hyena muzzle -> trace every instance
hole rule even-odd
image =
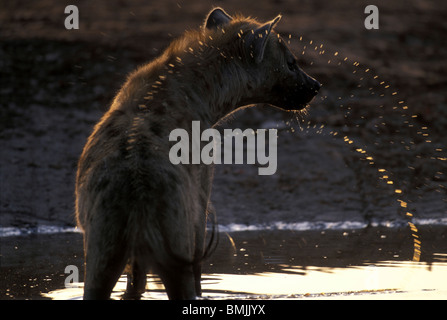
[[[230,16],[218,7],[209,13],[202,28],[188,32],[170,44],[161,56],[133,72],[115,98],[110,108],[95,127],[85,146],[79,161],[76,182],[76,209],[78,224],[84,232],[85,272],[84,299],[108,299],[125,267],[129,275],[125,298],[139,298],[145,289],[147,272],[151,269],[160,276],[170,299],[192,299],[201,295],[201,264],[209,246],[206,240],[206,220],[211,210],[209,202],[212,180],[212,167],[204,164],[171,164],[168,156],[171,143],[168,139],[169,133],[177,127],[191,132],[191,122],[198,119],[202,129],[210,128],[227,115],[240,107],[258,103],[267,103],[290,112],[304,108],[318,92],[320,84],[300,69],[297,60],[284,41],[273,29],[281,16],[263,24],[248,18]]]

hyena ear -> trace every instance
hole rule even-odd
[[[208,15],[205,21],[205,29],[210,29],[210,30],[214,29],[214,30],[228,23],[234,19],[223,10],[224,9],[218,8],[214,8]]]
[[[276,18],[266,23],[257,29],[251,31],[245,39],[245,43],[253,57],[256,63],[262,62],[267,42],[268,37],[274,27],[281,19],[281,15],[278,15]]]

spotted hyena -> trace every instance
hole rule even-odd
[[[206,220],[210,210],[209,202],[212,180],[212,168],[204,164],[172,164],[169,160],[169,151],[172,144],[168,138],[171,131],[179,127],[191,133],[191,121],[200,121],[202,129],[210,128],[227,115],[240,107],[257,103],[268,103],[285,110],[299,110],[305,107],[319,91],[320,84],[300,69],[296,58],[278,34],[273,31],[281,16],[265,23],[242,17],[232,17],[219,7],[209,13],[202,28],[196,31],[190,31],[171,43],[161,56],[131,73],[106,113],[95,127],[85,146],[78,165],[76,188],[76,208],[78,223],[84,232],[85,266],[84,299],[107,299],[126,265],[129,271],[126,297],[138,298],[145,289],[146,273],[150,268],[160,276],[170,299],[191,299],[201,295],[201,265],[207,246],[205,238]]]

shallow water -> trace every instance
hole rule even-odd
[[[421,262],[412,262],[413,252],[413,240],[409,228],[368,227],[359,229],[298,231],[294,230],[263,230],[220,233],[220,240],[216,252],[204,263],[203,286],[203,299],[325,299],[329,298],[344,299],[447,299],[447,293],[447,226],[424,226],[419,228],[419,235],[422,241]],[[2,299],[82,299],[82,283],[71,283],[66,287],[64,283],[69,274],[64,273],[66,266],[71,265],[80,269],[79,282],[83,279],[82,235],[78,233],[58,233],[2,238],[1,282],[3,291]],[[147,291],[142,299],[167,299],[163,286],[156,276],[148,275]],[[124,291],[126,280],[124,275],[115,287],[112,297],[119,300]]]
[[[447,270],[447,263],[435,262],[429,266],[424,263],[384,261],[373,265],[342,268],[314,267],[308,267],[303,271],[301,267],[282,269],[286,272],[270,272],[251,274],[204,274],[202,282],[203,290],[203,299],[209,300],[216,299],[279,299],[283,300],[298,299],[447,299],[447,281],[445,277]],[[52,291],[43,296],[57,300],[82,300],[82,282],[70,288],[66,288]],[[148,291],[143,295],[142,300],[166,300],[167,298],[160,281],[155,277],[149,275],[147,287]],[[121,277],[112,294],[112,299],[120,299],[126,288],[126,277]],[[447,260],[447,255],[441,256]]]

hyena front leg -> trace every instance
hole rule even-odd
[[[103,229],[101,230],[93,230],[85,233],[85,259],[86,263],[85,270],[84,300],[104,300],[109,299],[113,289],[121,274],[122,273],[128,259],[126,242],[118,236],[116,238],[98,234],[107,232]],[[105,242],[104,239],[113,239]]]
[[[145,291],[147,276],[147,270],[144,264],[140,263],[137,259],[133,261],[131,261],[129,267],[130,269],[127,274],[127,286],[125,294],[123,295],[123,299],[136,300],[141,299],[141,296]]]
[[[198,262],[193,265],[193,272],[194,276],[195,286],[196,295],[199,297],[203,296],[202,295],[201,281],[202,263],[200,262]]]

